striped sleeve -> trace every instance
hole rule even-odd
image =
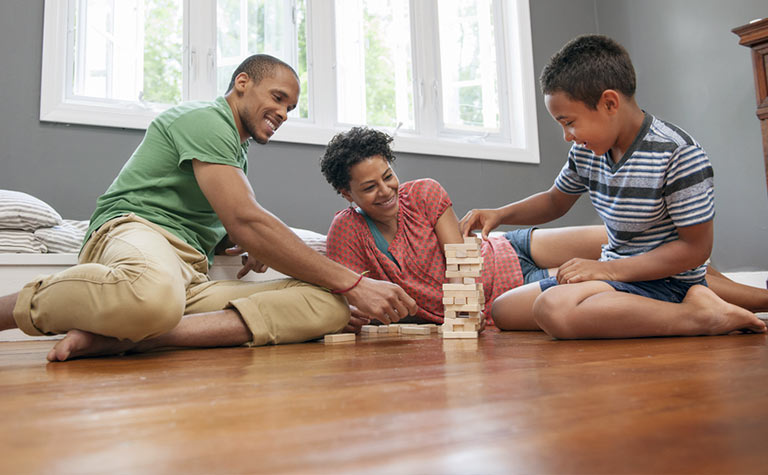
[[[664,191],[664,197],[669,214],[676,227],[684,227],[703,223],[714,219],[714,194],[713,169],[705,152],[699,147],[695,145],[687,145],[680,148],[671,156],[666,177]]]
[[[573,153],[573,149],[571,149],[567,163],[565,164],[556,178],[554,183],[558,190],[568,194],[580,194],[588,191],[588,189],[579,175],[576,170],[576,164]]]

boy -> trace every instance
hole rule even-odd
[[[749,311],[723,301],[706,287],[704,264],[711,251],[713,239],[713,171],[705,152],[686,132],[643,111],[635,101],[635,73],[627,51],[620,45],[605,36],[591,35],[575,38],[554,55],[543,71],[540,80],[549,114],[563,127],[565,141],[573,142],[565,165],[549,190],[497,209],[471,210],[460,222],[463,234],[480,228],[484,237],[499,224],[540,224],[563,216],[586,191],[607,229],[609,240],[599,260],[573,259],[560,266],[556,277],[515,289],[496,300],[491,311],[500,329],[541,329],[556,338],[620,338],[649,336],[726,334],[737,330],[765,332],[767,326]]]

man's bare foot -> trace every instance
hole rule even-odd
[[[47,359],[52,362],[61,361],[65,361],[76,358],[100,356],[115,355],[125,352],[135,347],[137,344],[127,340],[119,340],[115,338],[103,336],[80,330],[70,330],[63,339],[57,342],[47,355]]]
[[[729,334],[736,331],[760,333],[766,332],[766,323],[757,318],[752,312],[724,301],[708,288],[701,285],[694,285],[689,290],[682,304],[695,305],[697,321],[701,322],[698,334],[715,335]]]
[[[0,298],[0,331],[17,327],[13,316],[13,310],[19,293],[17,293],[1,297]]]

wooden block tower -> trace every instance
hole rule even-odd
[[[479,280],[482,267],[482,258],[480,250],[482,240],[476,236],[464,237],[464,244],[445,244],[446,264],[446,277],[454,279],[461,279],[461,283],[447,283],[443,284],[444,321],[442,334],[444,338],[477,338],[482,318],[482,310],[485,304],[483,288]]]

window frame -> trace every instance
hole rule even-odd
[[[415,131],[381,129],[396,136],[392,146],[396,152],[528,163],[540,163],[530,20],[529,0],[494,0],[494,14],[500,16],[501,31],[496,36],[501,133],[499,138],[447,130],[442,123],[438,28],[436,22],[437,0],[412,0],[410,4],[413,65]],[[153,118],[166,107],[132,102],[66,97],[68,48],[73,35],[68,13],[74,0],[45,0],[40,115],[40,121],[139,129],[146,129]],[[335,65],[335,17],[332,0],[306,0],[306,22],[308,75],[308,98],[309,118],[292,118],[282,126],[271,141],[324,145],[337,133],[348,129],[352,124],[342,124],[337,121]],[[194,0],[195,9],[189,8],[191,0],[184,0],[182,101],[216,98],[216,0]]]

